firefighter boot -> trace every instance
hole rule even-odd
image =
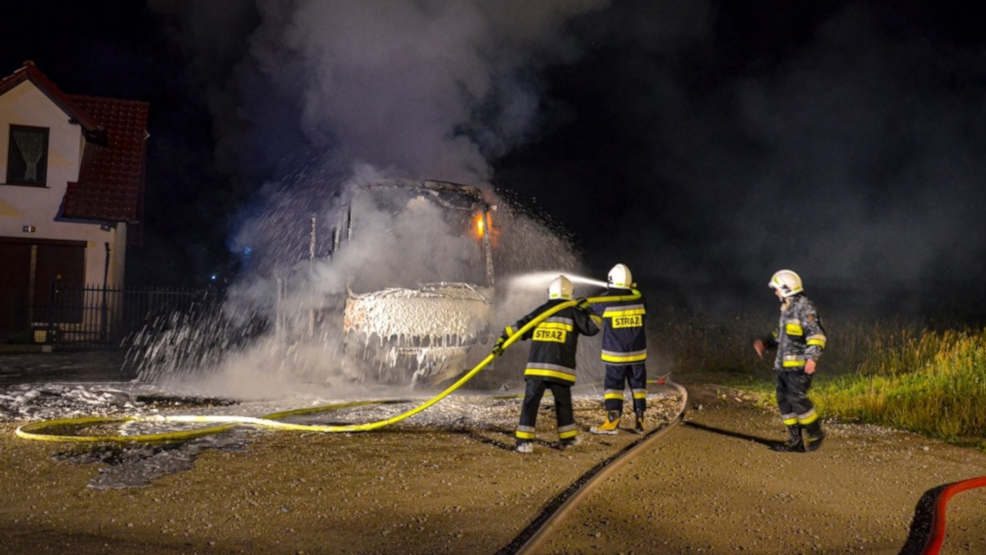
[[[644,410],[636,410],[635,413],[635,424],[634,431],[639,434],[644,434]]]
[[[804,452],[804,445],[801,432],[801,426],[797,424],[788,426],[789,438],[785,443],[779,443],[772,446],[772,449],[779,452]]]
[[[582,439],[578,436],[575,436],[570,438],[562,439],[559,444],[561,449],[566,449],[578,446],[582,443]]]
[[[516,451],[519,453],[528,454],[533,452],[533,442],[529,441],[518,441],[516,447]]]
[[[594,426],[590,428],[590,432],[594,434],[598,434],[613,435],[617,434],[617,430],[620,419],[620,413],[617,411],[608,411],[606,421],[598,426]]]
[[[814,451],[820,448],[825,435],[821,428],[820,421],[816,420],[805,427],[806,432],[805,445],[807,451]]]

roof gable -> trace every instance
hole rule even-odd
[[[63,92],[37,68],[33,62],[28,61],[11,75],[0,79],[0,96],[25,81],[30,81],[70,117],[72,121],[82,126],[85,143],[77,182],[68,182],[59,217],[74,219],[135,223],[142,221],[147,130],[149,107],[148,102],[81,95],[71,95]],[[139,241],[139,232],[127,236]]]
[[[104,131],[98,122],[72,101],[71,97],[63,92],[37,68],[33,61],[25,61],[22,67],[16,70],[12,74],[0,79],[0,95],[4,94],[24,81],[29,81],[42,92],[74,122],[79,123],[83,129],[87,140],[99,143],[103,140]]]

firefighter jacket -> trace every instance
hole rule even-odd
[[[524,376],[540,378],[548,381],[571,385],[576,382],[576,356],[578,335],[595,335],[599,331],[586,309],[573,306],[558,311],[524,334],[521,339],[533,340]],[[560,303],[568,302],[562,298],[548,301],[512,325],[505,328],[503,337],[509,336],[542,313]]]
[[[646,335],[645,331],[646,313],[643,296],[633,300],[617,300],[592,304],[591,309],[595,314],[595,320],[601,318],[603,333],[601,356],[602,361],[609,365],[626,365],[643,363],[647,357]],[[593,296],[596,297],[617,297],[630,295],[633,290],[609,288]]]
[[[786,302],[782,303],[778,326],[771,335],[762,339],[767,348],[778,348],[773,369],[779,371],[802,370],[808,359],[817,360],[826,346],[826,335],[820,318],[813,303],[803,293],[788,298]]]

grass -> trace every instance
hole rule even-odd
[[[820,380],[813,396],[823,414],[900,428],[963,444],[971,443],[986,447],[986,329],[962,331],[924,331],[916,335],[891,338],[889,342],[875,340],[869,355],[862,361],[856,372],[829,380]]]
[[[986,329],[923,329],[921,323],[904,320],[867,321],[848,318],[843,325],[831,325],[827,320],[829,344],[822,359],[810,396],[823,416],[908,430],[962,445],[974,445],[986,451]],[[752,338],[763,335],[771,322],[736,316],[717,324],[694,317],[654,327],[651,336],[659,352],[669,353],[667,361],[677,375],[738,387],[757,394],[764,404],[773,404],[774,388],[771,356],[762,361],[756,358],[751,347]]]

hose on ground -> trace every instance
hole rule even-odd
[[[161,415],[101,417],[97,416],[51,420],[22,425],[16,429],[16,435],[24,439],[54,442],[110,443],[163,442],[181,441],[223,432],[238,426],[246,425],[271,429],[312,432],[358,432],[375,430],[401,421],[430,407],[460,388],[488,365],[503,351],[519,340],[530,330],[557,312],[582,303],[595,304],[605,302],[637,300],[642,296],[637,289],[631,289],[631,295],[592,297],[562,302],[543,312],[508,336],[499,349],[489,354],[468,372],[440,393],[409,411],[382,420],[361,424],[329,425],[308,425],[287,423],[279,420],[291,416],[323,412],[346,407],[379,403],[383,401],[366,401],[336,404],[278,412],[259,417],[211,415]],[[177,423],[204,423],[217,425],[192,430],[176,431],[136,435],[86,435],[54,434],[51,430],[89,426],[101,424],[117,424],[126,422],[138,422],[162,424]]]
[[[986,487],[986,476],[951,483],[943,488],[936,500],[930,533],[922,555],[938,555],[945,539],[946,523],[946,509],[948,501],[957,493],[971,489]]]
[[[509,544],[497,552],[520,555],[539,552],[550,534],[596,487],[613,474],[625,463],[642,452],[684,419],[688,401],[688,392],[684,387],[668,379],[666,385],[678,391],[679,399],[676,416],[667,424],[649,431],[641,438],[595,466],[578,479],[575,483],[550,502],[545,510]]]

